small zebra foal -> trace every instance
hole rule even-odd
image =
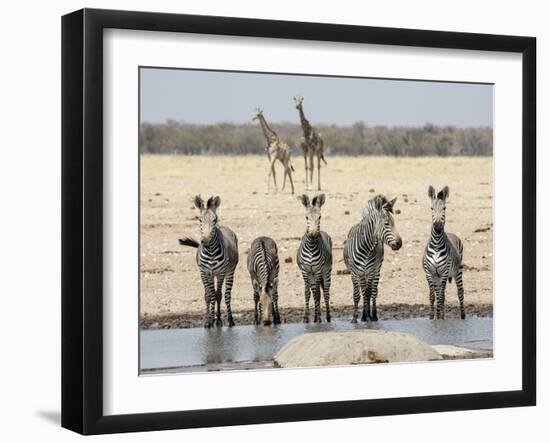
[[[251,278],[254,294],[254,320],[256,325],[260,325],[260,320],[266,326],[271,324],[272,318],[274,324],[280,324],[281,322],[278,306],[278,284],[279,264],[278,251],[277,246],[274,240],[268,237],[258,237],[252,242],[247,260],[247,267]]]
[[[330,293],[332,262],[332,241],[330,236],[325,232],[320,230],[321,208],[325,202],[325,194],[320,194],[312,199],[311,204],[308,195],[302,195],[301,200],[306,210],[307,229],[300,243],[297,254],[297,262],[298,266],[302,272],[305,286],[305,299],[304,322],[309,322],[309,301],[312,291],[314,297],[315,311],[314,322],[321,322],[320,292],[322,287],[326,311],[326,319],[329,323],[331,319],[329,299]]]
[[[201,244],[188,236],[178,240],[181,245],[197,248],[196,259],[205,291],[206,314],[204,321],[204,327],[209,328],[213,326],[215,308],[217,303],[216,320],[216,326],[222,326],[221,311],[222,286],[225,279],[225,301],[227,313],[228,327],[234,326],[234,322],[231,309],[231,292],[235,270],[238,263],[238,241],[234,232],[229,228],[218,225],[217,211],[221,201],[219,196],[210,197],[205,206],[204,202],[200,196],[195,196],[194,203],[200,212],[199,216],[201,235]]]
[[[444,319],[445,313],[445,291],[447,280],[449,284],[455,277],[460,308],[461,319],[465,319],[463,279],[463,243],[456,235],[444,232],[446,201],[449,195],[449,187],[445,186],[438,194],[430,184],[428,191],[428,195],[431,201],[432,220],[431,233],[423,258],[423,266],[429,286],[430,314],[430,319],[434,319],[434,304],[437,299],[437,306],[435,315],[437,319]]]
[[[363,209],[362,220],[351,228],[345,241],[343,254],[346,267],[350,271],[353,287],[353,298],[354,306],[352,323],[356,323],[358,316],[358,305],[363,293],[363,308],[361,321],[378,321],[376,300],[377,300],[380,272],[384,257],[384,244],[388,245],[395,251],[400,249],[402,245],[402,239],[395,226],[393,216],[393,207],[397,198],[388,201],[384,195],[379,195],[368,202],[367,207]]]

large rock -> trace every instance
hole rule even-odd
[[[309,333],[294,338],[283,347],[275,357],[275,365],[283,368],[346,365],[372,363],[407,362],[437,360],[443,359],[431,346],[412,335],[382,330],[352,330],[354,331]]]
[[[493,352],[490,350],[481,350],[471,349],[450,345],[434,345],[433,349],[440,354],[442,358],[447,360],[460,359],[490,358],[493,356]]]

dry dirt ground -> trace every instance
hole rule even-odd
[[[304,167],[302,158],[294,158],[296,194],[291,196],[289,182],[285,191],[266,193],[267,159],[262,156],[215,157],[211,156],[163,156],[143,155],[141,159],[140,273],[141,277],[140,320],[142,328],[197,327],[204,312],[204,293],[195,260],[195,249],[179,246],[178,239],[182,234],[199,239],[197,212],[192,203],[193,195],[200,194],[204,197],[218,195],[222,198],[219,213],[220,223],[234,229],[239,239],[239,261],[232,296],[232,307],[237,324],[251,323],[253,300],[250,280],[246,267],[246,255],[251,242],[259,235],[271,236],[278,243],[280,260],[279,302],[283,322],[300,321],[304,301],[302,277],[296,264],[296,249],[305,230],[304,209],[297,197],[304,192]],[[460,236],[464,243],[465,274],[464,278],[467,315],[492,315],[493,297],[492,271],[493,231],[493,191],[492,158],[451,157],[446,158],[331,157],[321,171],[322,189],[326,196],[321,229],[332,235],[334,260],[331,294],[333,317],[351,317],[352,285],[342,257],[342,245],[351,226],[360,220],[361,208],[378,193],[399,197],[394,209],[396,226],[404,241],[402,249],[397,252],[386,249],[378,296],[380,318],[396,318],[428,315],[428,290],[420,260],[429,236],[431,219],[427,190],[429,183],[439,189],[446,184],[451,188],[448,201],[446,230]],[[457,316],[456,288],[453,282],[447,290],[447,308],[450,316]],[[279,188],[282,181],[282,167],[276,165]]]

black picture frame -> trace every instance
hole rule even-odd
[[[536,38],[526,37],[371,27],[173,14],[84,9],[63,16],[62,21],[62,426],[83,434],[93,434],[249,424],[480,409],[536,405]],[[106,416],[103,412],[103,274],[103,110],[103,30],[108,28],[307,40],[509,52],[522,54],[523,77],[522,120],[523,197],[522,204],[522,390],[512,391],[299,404],[293,404]]]

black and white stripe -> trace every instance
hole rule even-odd
[[[225,292],[224,296],[227,314],[228,326],[235,326],[231,310],[231,292],[235,269],[238,263],[238,242],[235,233],[227,227],[219,226],[216,212],[220,204],[220,200],[218,196],[210,198],[205,206],[200,196],[196,196],[194,202],[200,213],[199,217],[201,230],[201,244],[191,238],[185,237],[179,240],[179,244],[198,248],[196,258],[205,292],[206,312],[204,322],[205,328],[213,326],[215,313],[216,321],[216,326],[222,326],[221,311],[222,286],[225,280]]]
[[[251,279],[253,288],[254,308],[254,316],[255,324],[260,324],[260,320],[265,325],[271,324],[272,320],[275,325],[281,323],[278,305],[278,286],[279,264],[278,251],[277,246],[274,240],[268,237],[258,237],[252,242],[247,260],[247,266]]]
[[[312,292],[314,297],[315,311],[314,322],[321,322],[321,311],[320,302],[322,288],[325,305],[327,323],[331,320],[329,299],[330,295],[331,276],[332,266],[332,241],[330,236],[325,232],[320,230],[321,208],[325,201],[325,194],[320,194],[312,199],[311,204],[307,195],[302,195],[301,200],[306,209],[307,230],[303,237],[298,249],[297,256],[297,263],[302,273],[305,286],[305,299],[304,322],[309,322],[309,300]]]
[[[455,279],[457,289],[461,318],[465,319],[463,277],[463,243],[456,235],[444,231],[446,203],[449,193],[449,187],[446,186],[436,194],[435,189],[430,184],[428,194],[431,201],[432,217],[431,235],[426,247],[423,259],[423,266],[429,286],[430,318],[445,319],[445,295],[446,283]],[[434,305],[437,301],[437,306],[434,314]]]
[[[351,228],[344,246],[344,261],[351,275],[353,287],[353,298],[354,306],[352,322],[356,324],[358,316],[358,304],[363,293],[363,309],[361,321],[378,320],[376,302],[381,268],[384,256],[384,244],[388,245],[394,250],[400,249],[402,240],[394,225],[393,212],[393,206],[397,197],[389,201],[384,196],[380,195],[368,202],[367,206],[363,211],[362,221]]]

